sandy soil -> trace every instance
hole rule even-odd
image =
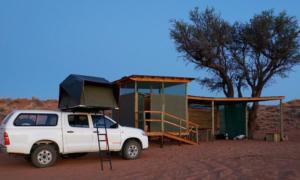
[[[169,144],[161,148],[155,143],[151,143],[151,148],[143,153],[140,159],[132,161],[124,160],[117,155],[113,155],[113,170],[110,171],[107,163],[104,172],[100,172],[100,165],[96,153],[92,153],[77,159],[63,159],[58,161],[53,167],[41,169],[35,168],[31,166],[21,157],[10,157],[2,153],[0,155],[0,179],[37,179],[41,180],[46,179],[52,180],[65,179],[158,179],[265,179],[300,179],[300,141],[292,141],[277,143],[250,140],[234,141],[221,141],[207,142],[200,145],[187,145]]]

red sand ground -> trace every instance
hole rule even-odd
[[[99,160],[96,153],[92,153],[87,156],[77,159],[67,159],[59,160],[53,167],[41,169],[34,168],[21,157],[10,157],[0,152],[0,180],[13,179],[37,179],[41,180],[46,179],[52,180],[67,179],[151,179],[265,179],[300,179],[300,100],[295,100],[285,104],[284,120],[285,126],[289,141],[278,143],[273,143],[261,141],[246,140],[240,141],[218,141],[202,143],[196,146],[186,145],[165,145],[163,149],[159,148],[158,144],[152,143],[150,149],[144,152],[140,159],[133,161],[124,160],[115,154],[113,157],[113,169],[111,172],[107,167],[104,172],[100,172],[100,167]],[[42,101],[35,98],[30,99],[0,99],[0,121],[10,112],[14,109],[55,109],[57,106],[57,100],[50,100]],[[266,106],[261,106],[259,111],[257,132],[264,135],[266,131],[271,131],[278,126],[278,107]]]
[[[294,138],[286,142],[275,143],[269,142],[248,140],[236,141],[218,141],[202,143],[199,145],[180,145],[172,144],[166,145],[161,149],[158,144],[152,143],[150,149],[144,152],[140,159],[132,161],[124,160],[115,154],[113,157],[113,170],[110,171],[107,163],[104,172],[100,172],[99,160],[96,153],[92,153],[84,157],[76,159],[63,159],[58,161],[53,167],[41,169],[35,168],[30,165],[21,157],[10,157],[2,153],[0,155],[0,179],[49,179],[53,180],[64,179],[143,179],[265,179],[300,179],[300,132],[289,135]]]

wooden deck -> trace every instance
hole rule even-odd
[[[194,123],[165,112],[157,111],[144,111],[144,130],[148,136],[157,137],[161,137],[162,144],[163,146],[163,139],[164,137],[192,145],[195,145],[199,143],[198,136],[198,125]],[[154,132],[149,130],[146,126],[146,122],[157,122],[161,124],[160,129],[159,131]],[[147,119],[146,116],[147,112],[149,114],[159,114],[161,115],[161,119]],[[178,131],[174,131],[170,132],[165,130],[165,124],[175,127],[179,129]],[[171,122],[167,120],[163,117],[167,116],[169,116],[168,117],[178,121],[177,123]]]
[[[147,132],[146,134],[151,137],[164,137],[178,141],[188,144],[192,145],[196,145],[199,144],[199,143],[192,141],[183,137],[180,137],[176,135],[175,136],[173,132]]]

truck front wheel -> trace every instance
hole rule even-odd
[[[127,141],[123,148],[122,152],[123,158],[130,160],[132,160],[137,159],[140,155],[141,151],[141,147],[140,143],[135,140],[130,140],[128,141]]]
[[[40,168],[48,167],[53,165],[56,162],[57,158],[57,152],[55,148],[51,145],[45,144],[43,144],[38,146],[32,151],[31,156],[31,161],[34,166]]]

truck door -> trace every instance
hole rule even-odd
[[[64,145],[65,153],[70,153],[87,152],[91,152],[91,150],[93,142],[93,132],[91,128],[90,129],[91,125],[89,122],[88,115],[84,114],[73,114],[69,113],[71,114],[65,114],[64,119],[64,127],[63,131]]]
[[[100,133],[105,133],[105,129],[103,125],[105,120],[109,145],[110,150],[114,151],[118,151],[121,150],[121,133],[120,129],[115,122],[104,116],[100,115],[91,115],[92,119],[94,131],[93,146],[92,148],[94,152],[99,150],[98,143],[97,133],[96,135],[97,130],[96,128],[97,126],[100,127],[99,130]],[[103,140],[101,143],[100,141],[101,149],[104,150],[102,149],[106,150],[107,149],[105,140],[104,142]],[[99,137],[104,140],[105,137],[100,135]]]

